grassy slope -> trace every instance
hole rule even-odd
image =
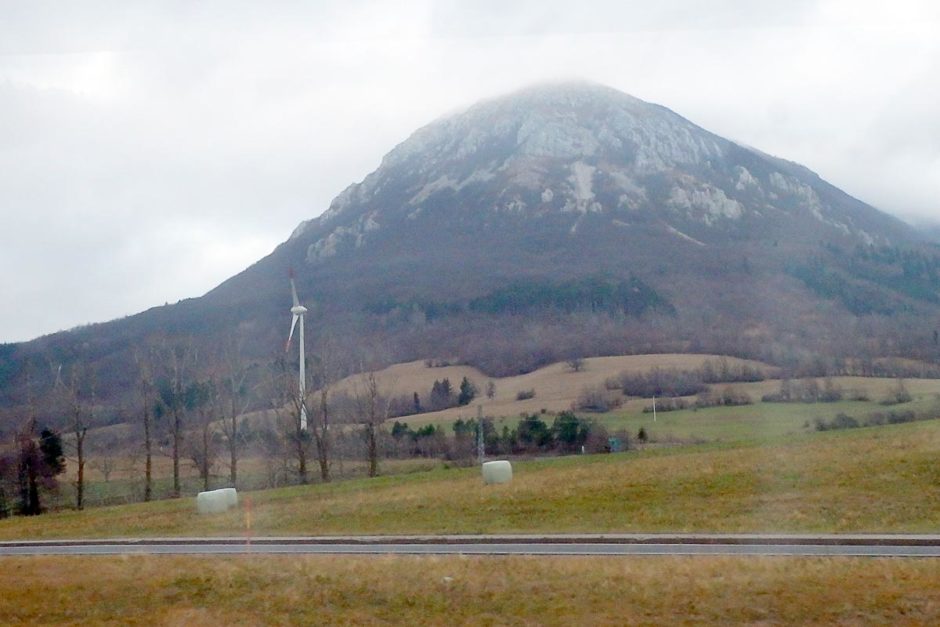
[[[562,625],[726,623],[793,624],[935,624],[940,616],[940,566],[936,560],[696,557],[690,558],[566,558],[366,557],[276,557],[220,558],[135,556],[78,558],[5,558],[0,573],[0,623],[229,625],[234,624],[539,624]]]
[[[936,498],[940,481],[940,421],[932,421],[895,426],[799,435],[760,445],[712,444],[605,456],[573,457],[517,464],[512,484],[483,487],[476,469],[444,469],[409,475],[271,490],[251,495],[253,534],[417,533],[694,531],[709,532],[785,531],[790,532],[937,532],[940,525],[940,499]],[[246,532],[245,509],[210,517],[196,516],[191,499],[50,514],[34,520],[17,519],[0,521],[0,538],[161,535],[236,535]]]

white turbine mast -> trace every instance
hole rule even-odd
[[[299,396],[300,418],[300,427],[302,431],[306,431],[307,427],[307,419],[305,385],[305,351],[304,328],[304,317],[307,312],[307,308],[300,304],[295,286],[293,269],[289,273],[293,305],[290,310],[292,314],[292,320],[289,335],[286,346],[286,350],[289,350],[291,340],[299,319]]]

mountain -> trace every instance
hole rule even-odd
[[[499,374],[522,371],[563,356],[677,350],[724,352],[789,364],[819,359],[895,355],[923,358],[933,354],[930,338],[940,310],[940,251],[916,230],[839,190],[808,169],[714,135],[669,110],[597,84],[567,83],[538,86],[484,102],[421,128],[386,155],[378,169],[337,196],[325,213],[301,224],[273,253],[200,298],[0,350],[0,403],[16,404],[26,357],[60,363],[84,356],[111,373],[115,399],[133,377],[128,355],[131,345],[155,334],[192,336],[207,344],[215,328],[242,336],[246,355],[267,360],[281,343],[289,318],[288,268],[296,270],[299,293],[312,310],[308,319],[314,345],[328,335],[360,360],[459,359]]]

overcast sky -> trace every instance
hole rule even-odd
[[[536,0],[236,2],[232,0],[169,2],[0,1],[0,342],[21,340],[91,322],[99,322],[201,294],[273,250],[299,222],[322,213],[336,194],[377,167],[383,155],[418,127],[479,100],[550,79],[590,79],[668,107],[713,132],[807,166],[856,197],[906,219],[940,219],[940,4],[931,0],[858,1],[614,0],[608,2]]]

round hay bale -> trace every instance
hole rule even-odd
[[[483,479],[485,484],[495,484],[508,483],[512,478],[512,468],[510,462],[505,460],[497,460],[483,463],[482,468]]]
[[[223,513],[229,509],[228,497],[218,490],[197,493],[196,501],[197,511],[200,514],[204,514]]]
[[[217,491],[223,494],[229,507],[236,507],[238,504],[238,499],[237,492],[235,488],[224,488],[217,490]]]

